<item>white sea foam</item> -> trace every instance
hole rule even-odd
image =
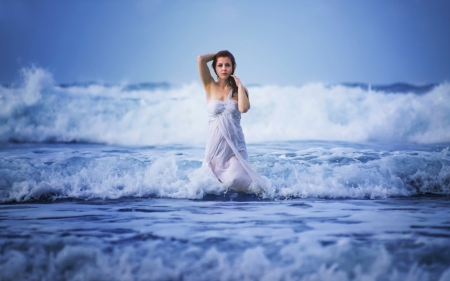
[[[39,145],[40,149],[16,147],[0,153],[0,202],[44,200],[63,198],[77,198],[88,199],[93,198],[114,199],[126,197],[155,197],[201,199],[207,194],[221,195],[228,191],[206,167],[201,166],[201,150],[185,149],[180,152],[174,147],[160,153],[155,148],[118,151],[109,149],[105,146],[79,145],[68,145],[56,148],[51,144]],[[450,161],[445,149],[440,153],[402,151],[398,152],[388,152],[337,147],[332,149],[314,148],[288,153],[260,153],[250,156],[250,163],[259,174],[267,178],[269,188],[260,196],[271,199],[297,197],[306,198],[384,198],[402,196],[411,196],[430,193],[440,195],[450,195]]]
[[[126,84],[109,86],[100,84],[61,86],[55,85],[51,73],[39,68],[23,69],[23,84],[14,88],[0,86],[0,142],[12,141],[29,142],[65,142],[78,141],[130,145],[171,144],[175,143],[190,144],[204,143],[206,139],[207,120],[204,90],[199,83],[191,83],[177,87],[159,88],[139,88],[129,89]],[[431,143],[450,141],[450,84],[444,82],[424,94],[406,93],[390,93],[340,85],[328,86],[317,82],[299,87],[273,86],[249,87],[252,109],[243,116],[242,122],[247,141],[254,142],[319,139],[324,140],[365,141],[381,141]]]
[[[264,87],[254,89],[252,97],[253,112],[243,122],[247,134],[252,141],[264,141],[272,138],[277,140],[316,139],[330,140],[415,142],[426,143],[450,141],[450,84],[442,84],[423,96],[412,93],[404,94],[389,94],[381,92],[367,91],[360,88],[350,88],[343,86],[326,87],[322,84],[309,84],[299,88],[293,87]]]

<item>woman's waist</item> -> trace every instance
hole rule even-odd
[[[231,120],[239,120],[241,119],[241,115],[239,111],[238,110],[234,110],[232,111],[224,109],[224,110],[217,111],[208,114],[210,122],[211,121],[213,121],[219,118],[219,117]]]

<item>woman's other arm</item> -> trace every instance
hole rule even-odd
[[[198,67],[200,78],[204,87],[208,97],[209,97],[210,93],[210,86],[214,80],[210,73],[209,66],[208,68],[207,62],[208,62],[214,59],[215,53],[211,53],[209,54],[205,54],[198,56],[197,63],[198,61]]]
[[[243,85],[239,78],[235,77],[237,76],[231,75],[235,78],[236,84],[238,88],[238,108],[241,113],[246,113],[250,108],[250,104],[248,96],[248,91]]]

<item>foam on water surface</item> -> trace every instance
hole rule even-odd
[[[229,192],[202,163],[204,151],[202,146],[189,146],[127,147],[84,144],[7,144],[0,151],[0,192],[2,202],[48,200],[67,198],[89,198],[158,197],[200,199],[207,194],[219,195]],[[257,172],[266,178],[269,186],[260,197],[271,199],[296,197],[307,198],[382,198],[425,194],[450,195],[450,159],[445,145],[390,145],[358,144],[338,142],[304,142],[278,142],[250,145],[250,163]]]

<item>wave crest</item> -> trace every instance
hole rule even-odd
[[[0,142],[85,142],[131,145],[172,144],[174,143],[191,144],[204,143],[206,138],[207,120],[204,91],[199,83],[192,83],[173,88],[165,83],[153,83],[110,85],[98,83],[55,85],[51,73],[39,68],[33,67],[22,70],[23,83],[17,87],[0,86],[0,104],[3,109],[0,113]],[[300,87],[260,86],[249,87],[252,110],[243,116],[242,123],[248,142],[258,142],[288,140],[338,140],[360,142],[366,141],[432,143],[450,141],[450,83],[417,88],[410,86],[375,87],[345,84],[329,86],[321,83],[311,83]]]

